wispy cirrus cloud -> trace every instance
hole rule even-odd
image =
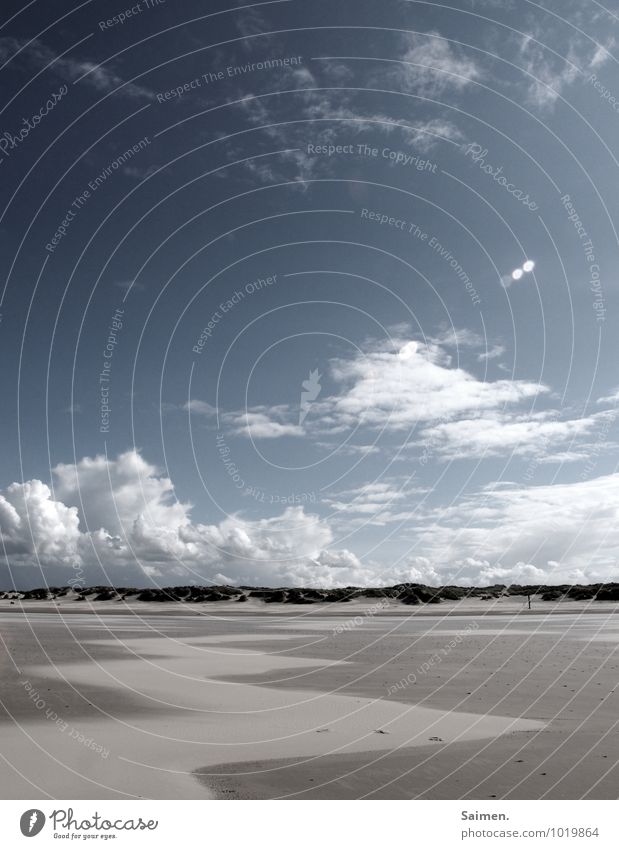
[[[394,92],[411,90],[411,66],[377,65],[369,77],[359,66],[328,58],[321,61],[278,68],[273,78],[263,77],[252,79],[253,91],[239,88],[230,100],[252,126],[261,128],[266,137],[290,149],[279,156],[279,162],[248,161],[243,167],[263,183],[290,180],[290,171],[302,190],[313,179],[333,173],[335,162],[329,158],[311,155],[307,151],[308,131],[314,144],[342,143],[343,136],[347,142],[364,133],[396,137],[399,144],[425,154],[442,142],[462,143],[464,136],[453,120],[439,110],[437,114],[411,118],[410,109],[403,107],[396,113],[373,106],[374,100],[382,101],[382,91],[392,88]],[[422,41],[413,43],[407,38],[400,48],[401,56],[420,60],[416,75],[416,90],[430,90],[431,85],[439,91],[449,86],[460,88],[479,74],[472,60],[467,60],[445,42],[437,42],[431,49]],[[270,39],[271,49],[284,55],[285,50]],[[377,88],[377,95],[368,95],[367,88]],[[264,92],[260,87],[270,79],[270,84]],[[295,121],[287,122],[292,108]],[[431,60],[436,64],[429,68],[423,63]],[[278,91],[287,93],[276,97]]]
[[[483,78],[484,74],[477,60],[467,53],[466,49],[444,37],[437,31],[433,30],[423,34],[407,34],[402,37],[400,49],[397,54],[399,63],[393,66],[388,75],[405,91],[411,91],[426,97],[438,97],[451,90],[459,92],[472,82]]]
[[[552,40],[552,46],[549,42],[548,33],[537,26],[532,32],[522,37],[518,49],[518,63],[524,71],[528,102],[542,110],[552,109],[560,97],[564,96],[568,88],[578,81],[585,79],[585,74],[592,69],[597,69],[609,60],[615,43],[613,37],[605,37],[604,43],[599,43],[583,37],[572,35],[565,40]]]
[[[277,421],[274,417],[272,410],[267,412],[249,411],[226,419],[235,435],[241,435],[259,439],[272,439],[284,436],[290,436],[301,437],[305,436],[305,432],[300,425]]]
[[[426,494],[428,490],[416,485],[413,476],[392,476],[379,480],[366,483],[357,487],[326,493],[322,503],[332,511],[332,522],[337,529],[347,530],[369,525],[382,527],[392,523],[402,523],[417,517],[417,507],[420,497]]]
[[[485,351],[483,351],[477,354],[477,361],[485,361],[495,359],[500,357],[506,352],[506,348],[502,345],[498,344],[493,345]]]
[[[184,404],[183,409],[191,413],[212,420],[217,418],[221,426],[224,426],[231,435],[247,437],[253,439],[273,439],[285,436],[302,437],[306,435],[306,431],[299,424],[295,424],[291,419],[293,413],[288,406],[284,405],[252,407],[244,411],[228,411],[218,410],[207,402],[197,399],[192,399]]]
[[[94,88],[98,91],[106,93],[117,90],[119,94],[132,98],[144,98],[150,100],[155,99],[155,93],[145,87],[132,83],[128,83],[111,67],[90,60],[58,55],[53,49],[37,39],[29,41],[4,36],[0,41],[0,61],[14,61],[16,65],[31,70],[39,70],[47,68],[49,72],[66,81],[73,82],[81,78],[83,84]]]
[[[553,411],[523,415],[511,414],[495,411],[489,414],[440,423],[422,432],[422,436],[432,437],[433,447],[437,454],[449,459],[513,455],[524,456],[545,455],[552,446],[552,462],[563,462],[586,458],[587,454],[585,447],[581,452],[555,453],[560,446],[566,446],[592,436],[613,413],[604,412],[574,419],[567,418],[559,419],[557,412]]]

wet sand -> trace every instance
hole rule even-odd
[[[616,798],[619,775],[619,623],[616,605],[554,604],[549,611],[527,610],[511,601],[500,611],[453,605],[451,610],[378,608],[374,600],[300,612],[285,605],[201,605],[200,615],[177,606],[138,604],[135,611],[51,613],[0,612],[0,753],[7,768],[0,771],[0,795],[5,798],[207,798],[214,795],[226,798]]]

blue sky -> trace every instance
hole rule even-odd
[[[60,2],[9,4],[0,30],[2,221],[0,515],[3,586],[75,582],[161,585],[216,581],[263,584],[491,583],[592,581],[616,578],[617,533],[617,194],[614,190],[619,149],[618,9],[593,2],[461,2],[448,8],[421,2],[274,2],[232,7],[209,2],[106,4],[94,0],[71,8]]]

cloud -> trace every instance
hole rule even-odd
[[[315,572],[326,586],[334,582],[329,570],[336,569],[348,579],[361,564],[351,552],[328,549],[334,536],[328,524],[300,507],[288,507],[281,515],[252,521],[235,514],[209,526],[192,520],[192,505],[176,500],[173,482],[135,451],[128,451],[111,460],[103,456],[85,457],[74,464],[60,464],[53,469],[53,488],[38,480],[11,484],[0,496],[0,536],[16,585],[65,584],[77,577],[82,585],[108,583],[145,585],[151,578],[156,584],[218,582],[223,572],[231,582],[271,585],[308,583]],[[10,580],[4,570],[3,582]]]
[[[123,173],[130,177],[141,180],[143,180],[157,173],[160,169],[157,165],[152,165],[144,168],[133,165],[129,166],[126,166],[122,169]]]
[[[589,64],[591,68],[598,68],[607,61],[612,58],[613,51],[615,50],[617,43],[614,37],[610,36],[607,40],[605,44],[597,44],[594,52]]]
[[[561,50],[558,45],[552,50],[543,43],[547,40],[547,33],[536,29],[532,33],[521,38],[519,48],[519,59],[526,76],[527,98],[529,102],[541,109],[548,109],[553,107],[558,99],[564,95],[566,89],[576,81],[584,78],[583,71],[592,68],[598,68],[610,58],[610,50],[615,45],[613,40],[608,41],[606,46],[599,44],[592,46],[587,39],[584,43],[573,36]]]
[[[316,447],[323,449],[330,453],[337,451],[338,456],[367,456],[381,454],[381,447],[377,444],[358,443],[354,444],[348,442],[341,444],[335,442],[335,440],[331,441],[323,441],[315,440]]]
[[[603,396],[597,399],[596,404],[615,404],[619,403],[619,387],[612,389],[609,395]]]
[[[34,480],[21,483],[12,483],[0,496],[0,527],[4,552],[11,558],[27,555],[35,555],[43,560],[56,564],[69,565],[76,556],[80,537],[78,512],[76,507],[68,507],[61,502],[52,499],[50,488],[39,480]]]
[[[450,507],[429,511],[423,528],[421,522],[416,530],[416,546],[446,581],[492,583],[496,580],[506,583],[508,579],[522,583],[524,567],[528,577],[555,583],[606,580],[616,578],[616,564],[619,552],[619,474],[612,474],[588,480],[532,487],[507,486],[487,490],[463,499]]]
[[[401,339],[388,349],[378,346],[352,358],[333,360],[330,365],[331,376],[341,391],[315,403],[310,426],[320,431],[344,432],[355,427],[365,427],[385,433],[409,432],[412,436],[409,445],[432,453],[444,459],[478,458],[484,456],[534,456],[549,462],[575,461],[599,453],[608,444],[607,437],[616,417],[614,410],[605,410],[578,418],[570,416],[570,411],[553,409],[522,410],[524,404],[548,405],[551,399],[549,387],[542,383],[515,379],[483,380],[461,366],[454,366],[449,350],[454,347],[472,350],[485,343],[470,331],[452,329],[424,342]],[[475,355],[476,362],[499,356],[505,351],[502,345]]]
[[[304,437],[305,433],[303,427],[290,423],[282,423],[274,420],[264,413],[248,411],[229,421],[232,427],[232,432],[237,435],[242,435],[256,439],[272,439],[284,436]]]
[[[503,11],[514,8],[514,0],[470,0],[472,8],[482,7],[499,8],[503,10]]]
[[[348,359],[338,358],[329,361],[329,374],[339,392],[312,401],[311,414],[301,428],[293,422],[298,418],[298,404],[253,407],[244,411],[220,412],[220,420],[233,435],[257,438],[275,438],[281,436],[332,435],[360,427],[389,432],[409,430],[419,423],[447,421],[471,414],[475,416],[548,393],[549,388],[539,383],[521,380],[481,380],[462,368],[453,366],[451,357],[445,349],[457,345],[472,347],[479,341],[476,336],[465,331],[459,331],[423,342],[407,339],[393,340],[388,348],[376,343],[361,354]],[[213,408],[201,401],[191,401],[189,406],[194,413],[213,415]]]
[[[229,412],[218,410],[207,402],[197,399],[193,399],[183,405],[183,409],[191,413],[208,419],[212,419],[218,416],[218,420],[222,426],[226,426],[232,435],[255,439],[272,439],[284,436],[302,437],[306,435],[303,427],[284,419],[294,417],[295,411],[286,406],[279,405],[268,408],[263,405],[243,410]]]
[[[119,94],[133,98],[145,98],[151,100],[155,99],[155,93],[144,87],[132,83],[128,83],[112,69],[88,60],[81,60],[65,56],[61,57],[45,44],[37,39],[30,41],[3,36],[0,40],[0,60],[5,61],[13,59],[17,66],[37,70],[48,68],[51,73],[66,81],[73,82],[82,77],[81,82],[105,93],[118,89]]]
[[[192,399],[184,404],[183,409],[191,413],[193,413],[207,417],[213,417],[217,415],[217,408],[206,402],[198,399]]]
[[[240,35],[245,39],[249,39],[243,44],[244,49],[249,50],[253,49],[253,42],[251,36],[268,31],[268,24],[262,13],[257,8],[243,8],[235,17],[235,26]]]
[[[149,463],[136,451],[127,451],[113,460],[100,455],[93,458],[85,457],[75,464],[58,464],[53,470],[55,499],[80,509],[80,530],[84,533],[104,528],[112,535],[130,540],[136,520],[146,525],[178,528],[189,523],[190,505],[176,501],[172,481],[159,473],[156,467]]]
[[[382,563],[361,560],[351,549],[337,547],[330,521],[292,506],[279,515],[253,520],[231,514],[217,524],[203,524],[192,519],[192,505],[176,499],[172,481],[136,451],[128,451],[113,459],[86,457],[74,464],[59,464],[53,471],[53,487],[38,480],[10,484],[0,495],[0,537],[16,586],[59,585],[78,579],[82,585],[112,582],[117,585],[165,585],[227,581],[240,584],[348,586],[420,581],[432,584],[601,580],[613,577],[619,552],[619,473],[562,484],[528,487],[502,482],[446,506],[403,511],[407,538],[414,540],[412,555],[395,562],[391,555]],[[376,482],[334,494],[344,505],[355,504],[361,519],[367,518],[366,507],[380,511],[403,507],[416,490],[395,480]],[[6,568],[1,574],[4,586],[12,585]]]
[[[484,345],[484,339],[477,333],[466,328],[457,328],[452,326],[446,328],[441,332],[435,336],[428,338],[432,343],[450,348],[478,348]]]
[[[277,89],[291,93],[284,98],[265,96],[238,86],[230,98],[252,126],[262,128],[261,134],[287,149],[276,161],[249,160],[243,167],[261,182],[297,181],[300,190],[305,190],[309,181],[332,174],[341,164],[341,159],[307,154],[308,131],[313,143],[318,145],[349,143],[358,134],[370,132],[388,136],[397,135],[399,143],[420,153],[427,153],[442,141],[462,143],[464,137],[454,122],[442,115],[430,118],[411,118],[408,109],[400,116],[371,107],[371,96],[364,91],[354,92],[354,83],[362,72],[357,64],[350,67],[329,60],[313,63],[311,71],[305,64],[277,69],[273,76],[261,75],[252,78],[252,84],[265,83],[265,94],[269,94],[273,87],[266,84],[270,79],[277,79]],[[437,65],[436,71],[426,69],[416,75],[427,88],[430,76],[443,74],[443,85],[447,86],[452,79],[457,88],[463,84],[463,79],[446,76],[449,70],[476,74],[472,64],[458,59],[448,44],[440,42],[433,55]],[[370,86],[382,90],[392,85],[401,89],[403,77],[410,88],[410,71],[403,74],[389,67],[381,67],[369,80]],[[272,50],[285,54],[285,48],[272,41]],[[289,122],[290,111],[281,111],[290,104],[294,110],[294,122]],[[414,48],[408,39],[403,48],[403,56]],[[358,85],[362,89],[366,84],[359,80]]]
[[[416,509],[410,509],[411,503],[414,508],[418,496],[428,491],[412,485],[410,477],[393,478],[371,482],[358,487],[327,494],[322,502],[334,512],[334,524],[340,529],[349,529],[363,525],[385,526],[390,523],[405,521],[416,516]]]
[[[489,379],[454,363],[453,349],[467,356],[473,364],[499,358],[506,350],[500,343],[479,352],[487,343],[473,331],[451,328],[423,341],[406,338],[392,339],[389,344],[367,341],[364,351],[348,358],[332,358],[322,369],[331,382],[311,404],[311,413],[300,427],[298,423],[299,403],[257,406],[230,412],[220,411],[219,426],[233,436],[256,439],[276,439],[282,436],[311,439],[314,446],[344,455],[394,454],[394,445],[382,437],[392,435],[405,437],[406,456],[420,452],[444,460],[505,456],[534,457],[540,464],[578,462],[614,449],[609,434],[617,415],[612,408],[576,417],[571,409],[553,409],[551,387],[539,382],[520,379]],[[210,418],[217,412],[206,402],[195,400],[184,407]],[[614,394],[598,401],[617,403]],[[354,433],[340,448],[336,441]],[[392,519],[386,512],[382,518]]]
[[[500,456],[510,453],[514,455],[545,455],[551,447],[553,451],[560,445],[592,434],[596,428],[603,426],[611,414],[604,412],[576,419],[557,420],[555,411],[521,416],[510,415],[495,410],[490,414],[440,423],[423,431],[421,435],[432,441],[435,452],[451,459],[467,457]],[[554,454],[556,463],[561,455]],[[580,460],[587,456],[581,455]]]
[[[118,288],[125,292],[132,291],[144,291],[146,287],[144,284],[135,280],[125,279],[123,280],[118,280],[114,281],[113,285]]]
[[[567,450],[554,452],[541,456],[535,458],[535,461],[545,465],[583,462],[589,458],[590,454],[594,452],[596,448],[601,447],[606,451],[611,447],[609,443],[596,444],[592,443],[586,444],[579,446],[579,450]]]
[[[460,91],[473,81],[480,79],[483,75],[477,63],[458,46],[452,44],[435,31],[430,31],[422,35],[408,34],[403,37],[401,50],[399,57],[403,64],[395,66],[392,74],[403,90],[407,90],[432,98],[440,96],[449,89]]]
[[[504,346],[497,344],[490,348],[485,351],[478,354],[476,359],[479,361],[485,361],[498,358],[504,354],[506,350]]]
[[[401,118],[381,112],[368,110],[366,102],[358,106],[355,96],[336,92],[307,90],[297,79],[286,84],[292,86],[301,85],[301,90],[295,94],[295,112],[298,120],[305,118],[307,123],[288,124],[272,110],[271,104],[255,96],[247,95],[237,104],[253,126],[262,128],[264,134],[278,144],[289,148],[278,156],[279,166],[270,160],[268,164],[260,160],[249,160],[243,167],[263,182],[278,182],[293,179],[301,185],[319,177],[332,174],[342,160],[307,153],[308,127],[311,127],[311,140],[314,145],[350,143],[352,138],[367,132],[379,133],[385,136],[399,133],[399,144],[412,148],[419,153],[428,153],[441,141],[462,143],[463,135],[453,122],[445,119],[412,120],[408,117]],[[312,78],[312,86],[317,86],[318,82]]]
[[[449,348],[469,348],[473,349],[478,348],[484,348],[485,350],[477,354],[476,359],[479,362],[497,358],[503,355],[506,350],[505,346],[498,344],[494,344],[489,348],[487,347],[488,341],[477,333],[466,328],[457,328],[452,326],[447,328],[437,335],[429,338],[432,343]]]
[[[332,376],[342,387],[342,392],[323,405],[318,404],[317,414],[323,413],[327,421],[353,426],[358,423],[389,430],[401,430],[410,428],[418,422],[455,418],[469,412],[480,412],[496,409],[547,393],[550,389],[542,384],[523,380],[510,380],[482,381],[462,368],[452,367],[451,359],[440,345],[432,342],[424,343],[413,340],[401,340],[394,349],[369,351],[355,358],[333,361],[331,365]]]
[[[546,57],[542,48],[538,46],[530,47],[526,41],[523,47],[522,69],[533,78],[528,83],[528,98],[529,102],[541,108],[552,106],[562,94],[565,87],[571,84],[578,78],[580,71],[570,58],[560,59],[550,59]]]
[[[414,122],[404,131],[405,139],[421,153],[428,153],[434,148],[439,140],[450,141],[454,143],[463,143],[464,135],[453,122],[442,118]]]

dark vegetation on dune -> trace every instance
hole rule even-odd
[[[69,595],[77,600],[96,602],[116,600],[160,602],[181,602],[188,603],[230,600],[244,603],[249,598],[256,598],[268,603],[308,604],[332,602],[348,602],[354,599],[396,599],[407,605],[437,604],[444,600],[456,601],[465,598],[478,598],[488,600],[511,596],[536,596],[545,601],[578,600],[619,601],[619,583],[580,585],[495,585],[481,588],[453,586],[432,587],[414,583],[403,583],[390,587],[363,588],[351,587],[332,589],[302,588],[273,588],[242,586],[180,586],[148,589],[102,586],[73,589],[69,587],[50,587],[17,592],[0,592],[0,599],[23,600],[52,600]]]

